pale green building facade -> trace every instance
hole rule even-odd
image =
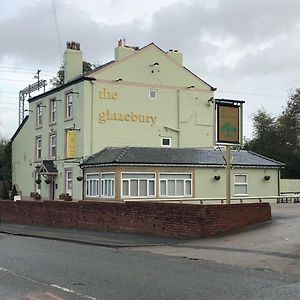
[[[61,193],[71,193],[74,200],[82,199],[82,184],[75,179],[83,174],[78,165],[87,157],[108,146],[191,147],[213,147],[213,106],[211,102],[215,89],[183,66],[182,54],[176,50],[164,51],[152,43],[143,48],[129,47],[120,42],[115,51],[115,60],[99,67],[90,73],[82,74],[82,52],[76,44],[69,43],[64,55],[65,83],[60,86],[35,97],[29,100],[29,115],[23,122],[12,139],[12,159],[13,181],[23,199],[29,198],[34,192],[38,192],[43,199],[57,199]],[[45,170],[43,161],[53,160],[52,170]],[[51,183],[44,183],[47,177]]]
[[[75,202],[84,199],[118,201],[130,196],[125,189],[136,184],[137,193],[143,193],[141,189],[147,189],[146,196],[137,198],[159,198],[163,196],[160,192],[161,185],[177,183],[180,196],[201,198],[225,196],[225,170],[221,163],[215,166],[205,164],[192,166],[192,164],[180,166],[169,164],[132,166],[127,170],[122,166],[118,169],[109,169],[102,165],[98,168],[86,169],[79,166],[92,155],[107,147],[183,148],[193,148],[214,149],[214,88],[183,66],[183,55],[176,50],[164,51],[152,43],[142,48],[128,47],[120,40],[115,50],[115,59],[88,73],[82,74],[82,54],[79,44],[68,43],[64,58],[65,77],[62,85],[29,100],[29,113],[12,138],[12,169],[13,183],[22,199],[36,198],[56,200],[68,193]],[[236,196],[236,189],[240,188],[245,196],[267,196],[279,194],[279,169],[283,166],[279,164],[240,166],[232,171],[232,196]],[[144,178],[137,178],[137,174],[145,174],[151,172]],[[110,192],[100,190],[108,187]],[[129,173],[134,177],[130,178],[125,173]],[[166,173],[161,178],[159,173]]]

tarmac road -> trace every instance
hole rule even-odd
[[[220,299],[224,300],[231,299],[288,299],[295,300],[300,299],[300,277],[267,271],[260,271],[205,261],[143,252],[130,251],[125,248],[109,248],[100,246],[80,244],[46,239],[0,234],[0,300],[39,300],[116,299],[137,300],[144,299],[185,299],[189,300],[202,299],[209,300]]]

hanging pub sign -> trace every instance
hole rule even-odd
[[[67,158],[75,158],[76,156],[76,131],[67,131]]]
[[[215,99],[216,109],[216,121],[217,125],[216,144],[238,145],[242,145],[242,106],[244,102],[239,100],[219,99]]]

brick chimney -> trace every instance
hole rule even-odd
[[[177,50],[170,49],[166,54],[171,58],[177,62],[178,64],[183,65],[183,57],[182,53]]]
[[[128,56],[136,51],[140,50],[139,49],[138,47],[133,47],[125,45],[125,39],[119,39],[118,42],[117,47],[115,49],[115,60],[117,61],[127,56]]]
[[[71,42],[67,42],[67,47],[64,53],[64,83],[66,83],[71,80],[75,78],[77,76],[82,74],[83,73],[83,69],[82,65],[83,63],[82,52],[80,49],[80,43],[78,43],[73,41]]]

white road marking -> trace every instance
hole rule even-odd
[[[97,300],[97,298],[79,293],[73,290],[66,288],[60,286],[55,284],[51,284],[50,283],[50,287],[58,289],[68,293],[72,294],[91,300]],[[0,267],[0,272],[1,272],[7,273],[13,276],[17,277],[34,282],[35,283],[46,285],[49,285],[43,282],[38,281],[26,276],[18,274],[11,270],[5,269],[7,268]]]
[[[97,300],[98,299],[87,295],[84,295],[80,293],[76,292],[73,290],[63,287],[60,286],[55,284],[51,284],[50,286],[54,288],[56,288],[63,291],[83,297],[87,299],[93,300]]]

